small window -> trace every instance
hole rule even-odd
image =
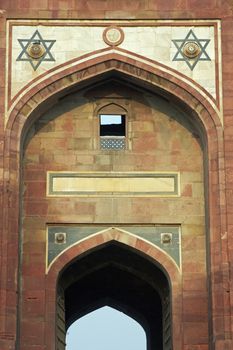
[[[123,115],[113,115],[101,114],[100,117],[100,136],[124,136],[125,138],[125,116]]]
[[[125,115],[115,114],[101,114],[99,115],[100,123],[100,143],[101,149],[125,149],[126,124],[125,119]]]

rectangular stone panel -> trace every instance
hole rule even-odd
[[[50,196],[179,196],[179,173],[159,173],[155,172],[137,173],[132,172],[130,173],[105,173],[101,172],[91,173],[61,172],[48,172],[47,177],[47,195]]]

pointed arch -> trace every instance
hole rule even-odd
[[[160,267],[169,276],[179,276],[181,272],[180,269],[172,258],[164,251],[154,244],[134,234],[116,227],[111,227],[98,232],[87,237],[81,240],[76,242],[72,245],[68,247],[64,250],[53,260],[48,268],[47,273],[48,275],[50,272],[50,270],[57,269],[62,273],[63,268],[74,259],[78,256],[91,250],[100,247],[104,244],[114,241],[119,243],[124,244],[145,254],[151,257]],[[53,265],[57,265],[54,268]]]
[[[102,103],[100,107],[99,105],[98,108],[96,112],[96,114],[123,114],[127,113],[127,110],[124,105],[123,107],[121,104],[117,104],[112,102],[108,103]]]
[[[223,128],[213,103],[202,94],[199,90],[180,79],[171,72],[164,71],[162,67],[150,65],[149,62],[143,63],[138,60],[127,57],[117,52],[111,52],[84,62],[75,64],[71,67],[67,67],[38,83],[30,88],[12,105],[5,131],[4,156],[4,186],[6,190],[3,197],[4,217],[3,228],[3,238],[8,244],[8,253],[12,258],[11,268],[14,277],[18,268],[19,214],[19,189],[21,149],[24,136],[31,124],[45,111],[52,106],[63,96],[76,89],[81,88],[109,76],[119,76],[129,82],[143,87],[159,94],[176,103],[191,116],[205,139],[206,167],[208,182],[206,182],[206,192],[208,196],[209,224],[211,235],[211,240],[207,236],[208,249],[210,253],[216,251],[216,247],[222,247],[221,232],[226,232],[225,189],[223,146]],[[48,300],[53,300],[54,295],[50,285],[54,286],[53,273],[57,276],[59,272],[59,265],[54,264],[53,268],[47,278],[47,294]],[[219,275],[225,256],[220,256],[218,261],[211,260],[209,264],[212,281],[216,281],[214,277]],[[146,244],[144,253],[156,260],[158,253]],[[220,287],[212,285],[210,289],[212,299],[214,299]],[[7,299],[12,309],[16,310],[17,301],[12,301],[10,296],[11,290]],[[180,305],[179,292],[175,297],[173,305]],[[175,344],[179,344],[180,338],[177,330],[174,339]],[[164,267],[169,262],[161,256],[159,260]],[[172,291],[179,290],[179,282],[174,282]],[[221,301],[227,314],[228,305],[224,304],[223,297]],[[6,276],[7,267],[4,267],[3,276]],[[68,261],[65,254],[60,260]],[[179,317],[174,312],[173,321],[177,316],[179,324]],[[86,242],[81,248],[86,251],[85,246]],[[169,265],[172,272],[175,268]],[[7,316],[7,305],[4,311]],[[48,307],[48,316],[50,320],[49,312],[50,307]],[[17,282],[14,287],[17,292]],[[223,323],[224,315],[220,319]],[[48,338],[50,332],[46,331]],[[142,247],[145,242],[141,242]]]
[[[109,244],[117,243],[123,246],[137,254],[141,255],[144,259],[155,265],[166,277],[170,287],[171,296],[172,314],[173,342],[173,346],[174,350],[177,350],[181,348],[181,339],[180,335],[182,322],[181,319],[182,312],[181,291],[181,284],[182,277],[181,272],[178,267],[168,254],[167,254],[153,244],[126,231],[112,227],[83,239],[64,251],[54,262],[48,272],[46,282],[46,291],[49,295],[48,300],[56,300],[56,286],[59,279],[63,274],[67,267],[72,265],[75,260],[80,259],[93,252],[101,249]],[[54,315],[56,310],[55,304],[48,301],[46,318],[51,321],[47,323],[50,330],[46,343],[49,348],[53,348],[54,339],[52,339],[51,335],[55,326],[55,320],[51,319],[50,315]]]
[[[45,75],[44,79],[37,81],[33,84],[33,82],[20,94],[11,107],[7,125],[7,129],[11,128],[18,117],[23,116],[27,119],[38,106],[42,107],[43,103],[50,101],[52,103],[56,102],[56,96],[60,97],[64,94],[67,94],[67,90],[83,83],[94,77],[100,80],[102,75],[107,73],[110,74],[116,72],[120,73],[129,78],[144,82],[144,84],[152,85],[158,91],[160,90],[163,95],[167,93],[171,97],[175,97],[196,112],[196,117],[199,117],[206,126],[207,115],[204,119],[203,112],[204,109],[209,112],[209,117],[216,127],[221,127],[218,111],[213,101],[199,88],[198,84],[191,85],[169,68],[165,70],[163,65],[157,62],[147,60],[143,63],[136,57],[132,58],[124,55],[119,51],[114,52],[105,52],[96,58],[93,52],[94,58],[90,57],[83,62],[77,61],[74,65],[70,66],[69,62],[65,64],[59,72],[55,72],[48,77]]]

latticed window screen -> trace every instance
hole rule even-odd
[[[119,150],[127,148],[125,147],[126,145],[125,138],[121,138],[117,137],[113,138],[109,137],[101,137],[100,142],[100,148],[103,149],[112,149]]]

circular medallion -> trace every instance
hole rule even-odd
[[[103,33],[103,39],[105,42],[107,44],[111,46],[116,46],[122,43],[124,39],[124,34],[122,29],[118,27],[111,26],[111,27],[106,28]]]
[[[197,57],[200,53],[200,49],[199,45],[195,42],[187,42],[183,47],[183,52],[185,56],[189,58],[193,58]]]
[[[27,52],[30,57],[34,59],[38,59],[42,57],[45,53],[45,48],[39,43],[41,42],[34,42],[30,44],[27,49]]]

